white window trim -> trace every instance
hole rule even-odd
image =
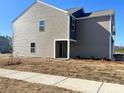
[[[72,25],[76,26],[75,25],[75,23],[76,19],[72,17],[73,22],[74,20],[74,25],[72,21]]]
[[[38,22],[38,32],[45,32],[46,30],[46,23],[45,19],[40,19]],[[39,27],[41,26],[40,23],[40,21],[44,21],[44,26],[43,24],[44,28],[44,31],[40,31]]]
[[[71,25],[74,26],[74,30],[71,29],[71,32],[77,32],[75,31],[76,29],[76,25],[72,23]],[[72,16],[71,16],[73,21],[74,19],[76,21],[76,18]],[[75,23],[76,23],[77,22],[75,22]]]
[[[77,42],[77,40],[70,39],[70,41],[75,42]]]

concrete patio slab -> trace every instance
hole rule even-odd
[[[0,76],[2,77],[6,75],[11,74],[18,73],[20,71],[8,70],[4,69],[0,69]]]
[[[101,88],[99,93],[124,93],[124,85],[116,84],[107,83],[103,84],[102,88]]]
[[[24,72],[19,72],[17,73],[16,73],[5,75],[5,77],[13,79],[21,80],[25,80],[26,79],[35,77],[41,75],[37,73]]]
[[[69,78],[64,81],[56,85],[58,87],[60,87],[73,90],[75,91],[79,91],[85,93],[97,93],[98,90],[101,84],[100,82],[91,81],[87,80],[77,79]]]
[[[42,74],[42,75],[28,79],[26,79],[26,81],[34,83],[37,83],[49,85],[53,85],[60,82],[61,81],[67,78],[67,77],[58,76],[48,75]]]

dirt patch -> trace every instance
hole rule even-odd
[[[75,92],[73,91],[60,88],[46,85],[36,84],[26,82],[15,80],[14,80],[3,78],[0,77],[0,93],[81,93],[79,92]]]
[[[124,63],[122,62],[116,62],[100,60],[60,60],[60,59],[58,60],[47,58],[46,59],[42,58],[23,58],[22,60],[22,64],[18,65],[4,66],[4,65],[7,61],[7,57],[3,57],[1,58],[0,59],[0,67],[17,70],[33,72],[49,74],[56,75],[64,76],[69,77],[85,79],[91,80],[102,81],[114,83],[117,83],[124,84]]]

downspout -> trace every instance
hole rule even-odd
[[[68,12],[68,34],[67,38],[68,36],[67,44],[68,42],[67,47],[68,45],[67,54],[67,59],[70,59],[70,14]]]
[[[109,26],[110,30],[109,31],[109,59],[112,60],[112,15],[110,15],[110,19]]]

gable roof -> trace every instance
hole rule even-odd
[[[73,8],[67,9],[64,10],[56,7],[43,2],[44,1],[39,0],[35,0],[35,2],[31,5],[23,12],[16,18],[11,22],[13,23],[20,17],[29,9],[35,4],[38,3],[40,3],[47,6],[57,10],[65,13],[69,13],[69,14],[74,16],[79,19],[82,18],[80,19],[85,18],[96,17],[100,16],[104,16],[114,14],[114,10],[113,9],[98,11],[88,13],[84,13],[84,9],[80,7]]]
[[[110,15],[114,14],[114,10],[112,9],[108,9],[110,10],[104,10],[93,12],[92,13],[90,16],[101,16]]]
[[[76,18],[77,18],[83,15],[84,13],[84,9],[82,7],[78,7],[76,8],[72,8],[65,10],[68,11],[70,15]]]
[[[31,4],[33,5],[31,5],[24,11],[16,18],[11,22],[13,23],[20,17],[29,9],[35,4],[38,3],[40,3],[50,7],[60,11],[63,12],[68,13],[66,12],[69,12],[64,10],[53,6],[43,2],[41,0],[37,0],[33,3]]]
[[[75,8],[66,9],[66,11],[67,11],[71,14],[72,14],[80,10],[81,9],[83,8],[79,7],[81,8],[77,7]]]
[[[102,16],[113,15],[115,13],[114,9],[111,9],[107,10],[102,10],[93,12],[85,13],[80,17],[79,16],[79,20],[80,18],[84,18],[97,17]]]

